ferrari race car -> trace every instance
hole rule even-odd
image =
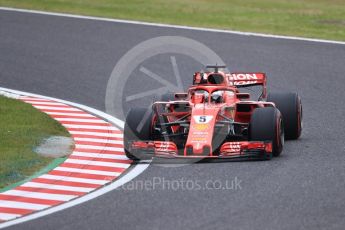
[[[302,107],[301,100],[297,93],[267,93],[266,84],[266,75],[262,73],[227,73],[223,71],[226,66],[206,66],[207,71],[197,72],[193,75],[193,84],[186,93],[171,93],[163,95],[161,99],[153,103],[151,108],[132,108],[127,115],[124,130],[124,146],[127,157],[134,160],[150,159],[154,157],[175,158],[243,158],[269,160],[274,156],[279,156],[283,149],[285,139],[298,139],[302,131]],[[242,89],[255,86],[260,88],[258,99],[252,100],[251,93],[243,92]]]

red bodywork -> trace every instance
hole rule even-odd
[[[249,157],[265,157],[272,154],[272,143],[264,141],[260,142],[256,141],[250,141],[244,134],[248,131],[251,115],[254,109],[260,107],[275,107],[274,103],[266,102],[266,77],[264,73],[225,73],[218,70],[214,72],[198,72],[194,74],[193,85],[189,89],[187,93],[176,93],[174,101],[164,102],[160,101],[154,103],[152,107],[155,113],[152,123],[153,129],[161,128],[161,132],[165,131],[162,127],[166,125],[166,129],[169,129],[171,136],[181,134],[180,142],[162,138],[156,138],[152,141],[136,141],[131,144],[131,151],[146,151],[153,154],[157,157],[176,158],[226,158]],[[249,100],[250,95],[245,93],[240,93],[239,88],[253,86],[255,85],[263,86],[260,98],[256,101]],[[229,136],[217,144],[214,137],[220,132],[228,132],[234,134],[231,136],[236,137],[238,133],[243,135],[239,138],[229,139]],[[232,130],[234,126],[238,127],[236,132]]]

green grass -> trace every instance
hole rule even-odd
[[[46,114],[41,112],[30,105],[21,101],[0,96],[0,189],[4,187],[22,180],[24,180],[33,174],[41,170],[50,163],[54,161],[54,159],[40,156],[32,150],[40,144],[43,139],[53,135],[65,136],[69,136],[67,130],[56,121],[51,118]]]
[[[0,5],[3,6],[23,8],[97,16],[124,19],[141,20],[143,21],[216,28],[284,35],[301,36],[305,37],[338,40],[345,41],[345,0],[217,0],[213,1],[207,0],[173,0],[169,1],[163,0],[57,0],[0,0]]]

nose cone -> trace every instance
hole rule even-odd
[[[214,127],[219,109],[215,108],[210,108],[204,107],[202,108],[194,108],[192,112],[191,119],[190,127],[188,136],[185,151],[185,155],[212,155],[212,142],[214,130]]]

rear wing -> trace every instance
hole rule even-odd
[[[246,87],[256,85],[266,85],[266,77],[265,73],[232,73],[228,75],[229,84],[232,86],[241,87]]]
[[[267,94],[266,83],[266,77],[265,73],[232,73],[228,75],[228,81],[230,86],[234,86],[238,88],[254,86],[259,85],[263,86],[262,87],[262,91],[261,98],[266,98]]]

